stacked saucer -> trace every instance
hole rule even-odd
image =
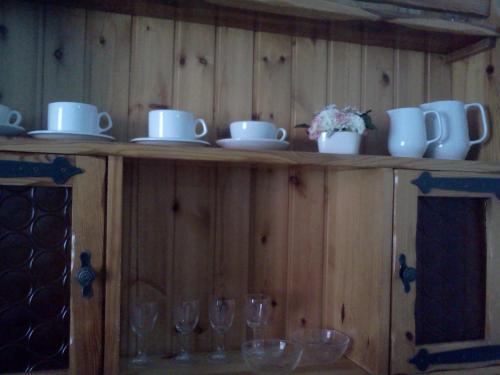
[[[232,149],[259,150],[285,150],[289,147],[289,143],[285,141],[287,134],[286,130],[282,128],[277,128],[275,124],[269,122],[259,121],[238,121],[230,124],[230,128],[231,138],[221,139],[216,142],[218,146],[225,148]]]

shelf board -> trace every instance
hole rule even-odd
[[[142,16],[172,19],[260,31],[362,44],[447,54],[476,43],[486,36],[498,36],[496,27],[485,22],[482,18],[459,15],[448,20],[448,13],[417,9],[408,11],[403,7],[387,4],[364,2],[362,8],[356,1],[328,2],[316,0],[311,4],[300,1],[286,1],[287,6],[273,6],[274,2],[281,5],[282,1],[246,1],[212,0],[216,5],[202,0],[185,0],[181,1],[165,0],[37,0],[43,3]],[[391,23],[395,20],[400,23],[411,23],[407,25]],[[243,6],[248,9],[238,9],[233,6]],[[412,23],[418,22],[417,29]]]
[[[343,169],[376,168],[408,169],[419,170],[471,172],[484,173],[500,173],[500,163],[494,162],[446,160],[401,158],[387,156],[365,155],[344,155],[322,154],[316,152],[231,150],[212,147],[197,148],[187,147],[168,147],[115,142],[44,141],[27,138],[0,138],[0,151],[7,152],[23,152],[57,154],[70,154],[96,156],[107,156],[111,155],[129,158],[146,158],[201,162],[212,162],[293,166],[318,166]]]
[[[160,357],[152,357],[152,362],[148,367],[144,368],[138,367],[130,364],[128,358],[121,359],[121,369],[120,374],[125,375],[163,375],[167,373],[171,375],[216,375],[220,374],[243,375],[248,375],[252,374],[248,369],[239,352],[230,352],[231,363],[225,364],[217,364],[209,363],[206,358],[206,354],[201,354],[195,355],[196,364],[182,365],[176,364],[173,360]],[[325,366],[299,367],[294,373],[306,375],[325,375],[334,373],[340,375],[366,375],[367,373],[351,361],[344,357],[333,365]]]

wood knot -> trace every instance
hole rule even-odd
[[[56,60],[60,61],[62,60],[64,56],[63,51],[61,48],[59,48],[54,51],[53,56],[54,56]]]
[[[199,63],[206,66],[208,63],[207,59],[204,57],[199,57],[198,59]]]
[[[303,318],[300,320],[300,322],[303,327],[306,326],[307,321],[305,320],[307,319]]]
[[[256,113],[252,113],[251,118],[253,120],[260,120],[260,114]]]
[[[195,334],[199,335],[205,332],[205,331],[198,323],[197,325],[193,331]]]
[[[7,39],[8,29],[5,25],[0,25],[0,39],[3,40]]]
[[[279,62],[283,64],[284,62],[285,64],[286,59],[282,54],[279,58]]]
[[[150,31],[151,29],[149,25],[147,26],[146,27],[146,31]]]
[[[382,83],[384,86],[388,86],[390,83],[390,77],[388,73],[384,72],[382,74]]]
[[[272,121],[274,118],[274,114],[272,113],[271,112],[269,116]]]
[[[268,236],[265,235],[261,236],[261,242],[262,244],[266,244],[267,242],[267,237]]]
[[[277,305],[277,304],[276,300],[273,299],[271,302],[271,305],[274,309]]]
[[[407,331],[405,334],[407,340],[411,342],[413,342],[413,338],[414,338],[413,334],[411,332]]]
[[[177,212],[179,211],[180,205],[177,199],[175,199],[172,205],[172,210],[173,212]]]
[[[292,185],[296,186],[300,185],[300,181],[298,176],[294,175],[290,175],[292,176],[289,176],[289,181]]]
[[[104,36],[100,36],[99,39],[99,44],[103,46],[106,44],[106,40]]]
[[[182,66],[184,66],[186,63],[186,58],[185,56],[181,56],[179,60],[179,64]]]
[[[495,69],[496,68],[492,65],[490,64],[486,67],[486,71],[487,75],[492,75],[494,73]]]
[[[341,311],[341,323],[343,323],[345,319],[345,306],[346,305],[342,304]]]
[[[269,60],[267,56],[263,56],[265,57],[262,57],[262,62],[263,60],[266,64]]]

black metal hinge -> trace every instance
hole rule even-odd
[[[0,160],[0,178],[38,177],[46,177],[51,178],[57,184],[64,184],[68,179],[77,174],[81,174],[85,171],[72,165],[69,162],[65,157],[57,157],[50,163],[31,162],[23,161]]]

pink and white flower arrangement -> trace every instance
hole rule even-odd
[[[297,127],[306,127],[310,140],[316,140],[320,137],[322,133],[326,132],[328,137],[330,137],[336,132],[342,132],[346,131],[351,132],[355,132],[361,135],[365,132],[366,129],[373,129],[375,128],[368,114],[370,111],[362,113],[357,108],[348,106],[343,109],[339,109],[336,105],[333,104],[326,107],[321,111],[315,114],[313,119],[310,125],[305,124],[297,125]]]

